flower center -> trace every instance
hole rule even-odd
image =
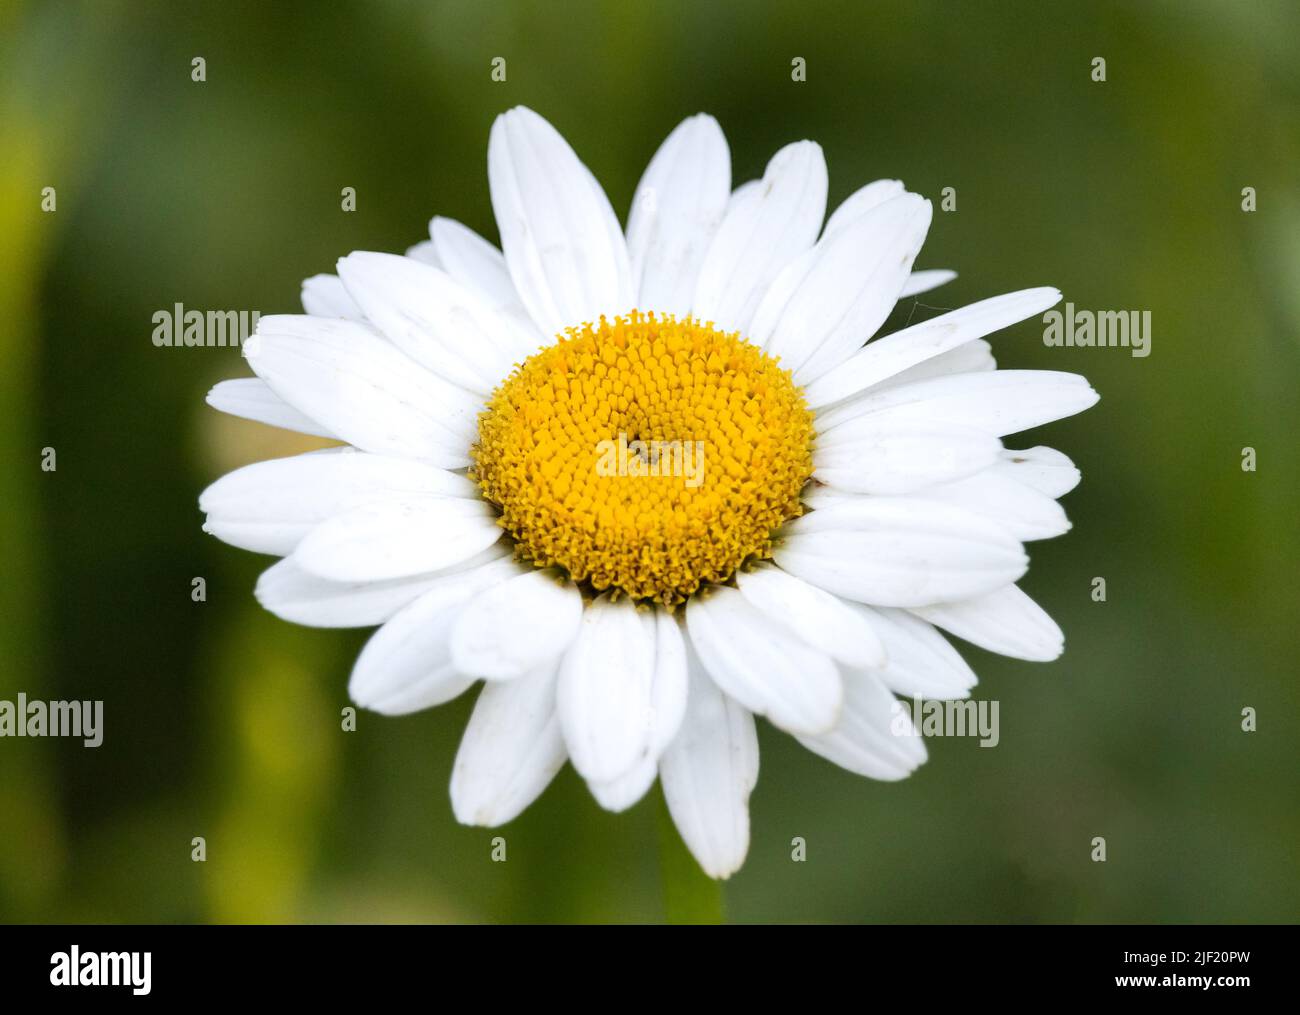
[[[553,345],[531,356],[494,392],[479,420],[472,475],[501,513],[499,522],[514,539],[520,556],[538,566],[558,566],[595,590],[618,589],[634,599],[655,599],[669,606],[682,601],[706,582],[725,582],[749,558],[770,556],[772,531],[802,511],[798,494],[812,472],[813,419],[788,371],[752,344],[701,323],[633,311],[624,317],[571,329]]]

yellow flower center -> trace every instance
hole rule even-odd
[[[493,394],[479,422],[472,473],[486,498],[501,509],[500,523],[514,540],[520,557],[539,566],[557,566],[595,590],[618,589],[634,599],[653,599],[673,606],[707,582],[724,582],[748,559],[770,556],[772,531],[801,512],[800,491],[812,472],[813,419],[788,371],[752,344],[702,323],[634,311],[624,317],[568,330],[555,344],[527,358]]]

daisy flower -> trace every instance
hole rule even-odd
[[[488,144],[488,176],[501,250],[452,219],[433,218],[429,238],[401,255],[356,251],[302,285],[303,315],[264,316],[243,351],[257,377],[218,383],[207,401],[227,413],[338,441],[339,447],[239,468],[201,494],[206,531],[237,547],[282,557],[256,583],[261,605],[286,620],[324,627],[379,626],[357,659],[348,690],[355,703],[388,716],[436,706],[483,682],[453,767],[451,803],[460,822],[493,827],[515,818],[569,760],[604,808],[629,808],[658,780],[681,836],[707,874],[724,879],[742,865],[749,843],[748,801],[760,767],[754,717],[761,716],[831,762],[872,779],[901,780],[926,759],[921,738],[895,735],[896,697],[966,698],[977,678],[939,630],[1016,659],[1051,660],[1063,650],[1061,630],[1016,584],[1028,567],[1023,543],[1067,531],[1058,499],[1080,479],[1067,457],[1045,446],[1011,451],[1001,438],[1085,410],[1098,398],[1082,376],[1049,371],[997,370],[984,335],[1046,311],[1061,294],[1041,287],[994,297],[870,341],[899,299],[948,281],[953,272],[912,271],[931,220],[931,204],[890,179],[862,186],[826,219],[827,171],[821,147],[805,140],[778,150],[761,178],[732,189],[729,149],[717,121],[703,114],[685,120],[663,142],[641,177],[624,231],[599,183],[557,131],[534,111],[517,107],[495,120]],[[690,443],[700,468],[684,476],[656,452]],[[611,441],[633,450],[609,468]]]

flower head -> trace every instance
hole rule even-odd
[[[824,222],[828,176],[820,147],[806,140],[781,149],[760,179],[731,190],[729,149],[715,120],[700,114],[678,125],[648,164],[623,232],[600,186],[558,133],[536,113],[519,107],[497,118],[488,146],[489,179],[502,250],[450,219],[434,218],[429,239],[400,256],[358,251],[303,284],[304,315],[264,317],[244,352],[257,378],[219,383],[208,400],[222,411],[337,440],[339,448],[248,466],[217,481],[200,497],[208,531],[237,546],[284,557],[258,580],[258,599],[282,618],[325,627],[381,625],[357,659],[349,689],[358,704],[391,715],[437,705],[484,681],[455,763],[451,802],[460,821],[495,826],[520,814],[569,760],[605,808],[626,809],[659,778],[681,835],[708,874],[725,878],[742,864],[748,845],[748,798],[758,775],[757,714],[844,768],[877,779],[903,779],[926,758],[919,738],[895,735],[895,694],[965,698],[977,679],[937,628],[1004,655],[1046,660],[1061,653],[1061,631],[1015,584],[1028,567],[1023,544],[1069,528],[1057,500],[1079,481],[1070,460],[1050,449],[1007,450],[1001,438],[1088,408],[1097,397],[1081,377],[1049,371],[997,371],[985,335],[1048,309],[1060,294],[1046,287],[999,296],[872,340],[899,298],[947,282],[952,272],[912,270],[931,220],[931,204],[889,179],[861,187]]]

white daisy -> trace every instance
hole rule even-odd
[[[219,383],[207,400],[221,411],[341,442],[342,447],[240,468],[204,491],[205,530],[238,547],[284,557],[259,578],[258,600],[282,619],[324,627],[381,625],[359,656],[348,689],[357,704],[390,715],[442,704],[484,680],[453,769],[451,803],[461,822],[490,826],[508,822],[534,801],[568,759],[606,809],[627,809],[659,779],[680,834],[705,871],[720,879],[740,868],[749,844],[748,798],[758,775],[757,714],[845,769],[877,779],[902,779],[926,759],[921,739],[891,735],[894,695],[965,698],[977,679],[937,627],[995,653],[1049,661],[1063,650],[1060,628],[1014,584],[1028,569],[1023,541],[1061,534],[1069,525],[1056,500],[1080,479],[1069,459],[1053,449],[1006,450],[1000,438],[1085,410],[1098,398],[1082,377],[1061,372],[996,370],[985,335],[1049,309],[1061,294],[1043,287],[995,297],[869,342],[899,298],[948,281],[952,272],[911,271],[931,221],[931,204],[890,179],[861,187],[824,222],[828,175],[820,146],[805,140],[779,150],[761,178],[732,190],[729,150],[717,121],[702,114],[682,122],[656,152],[639,184],[624,233],[601,187],[557,131],[537,113],[519,107],[497,118],[488,143],[489,184],[503,251],[455,221],[435,217],[430,238],[401,256],[357,251],[303,284],[304,315],[264,316],[244,352],[257,378]],[[600,469],[601,444],[626,440],[703,442],[702,476],[621,475]]]

